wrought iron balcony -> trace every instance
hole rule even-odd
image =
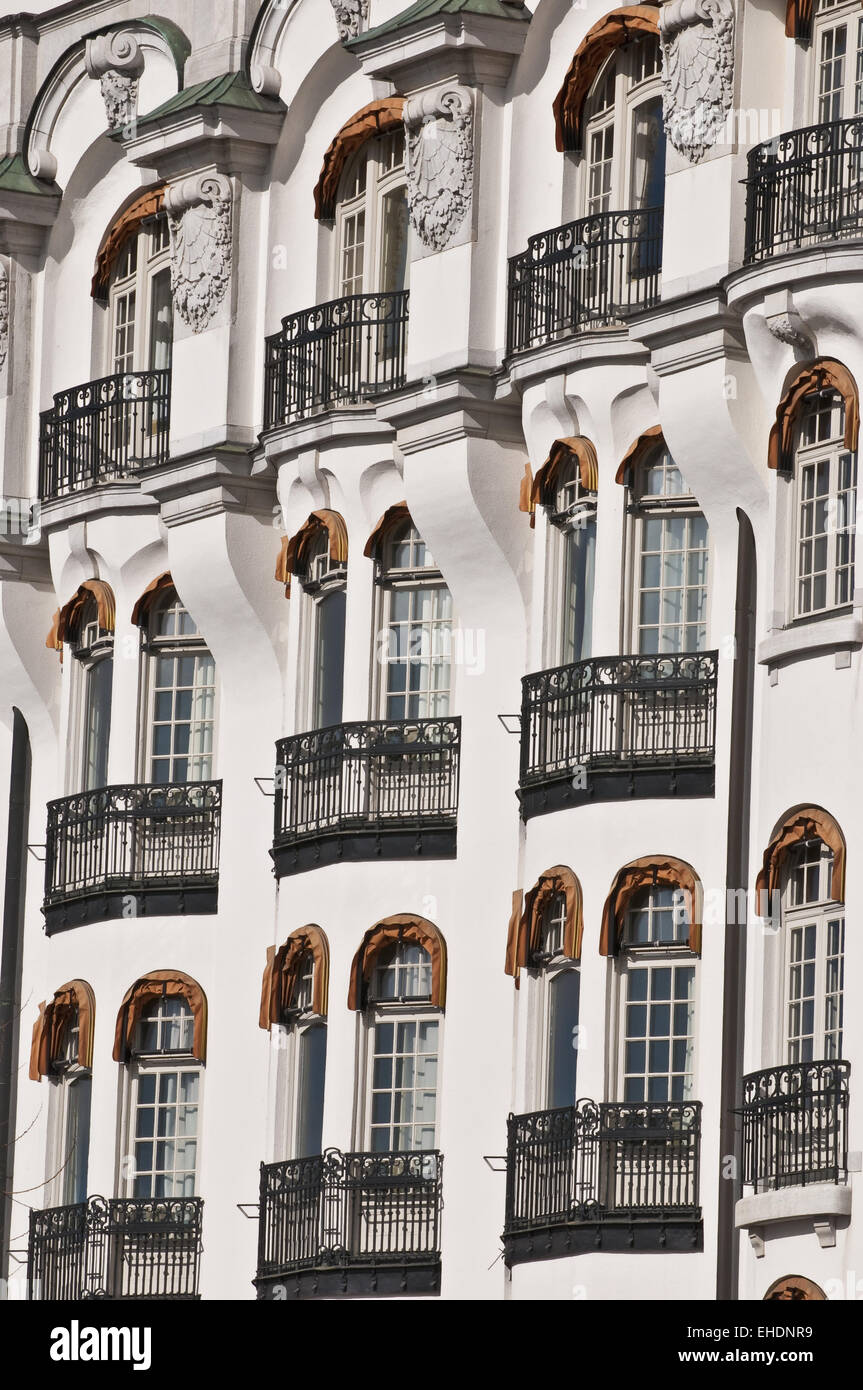
[[[203,1207],[202,1198],[148,1198],[114,1199],[92,1196],[84,1202],[30,1213],[28,1260],[29,1299],[40,1301],[99,1299],[197,1299]]]
[[[347,296],[283,318],[281,331],[265,339],[264,430],[338,407],[361,404],[404,385],[409,291]]]
[[[521,743],[519,799],[523,818],[590,801],[638,797],[711,795],[713,791],[716,692],[718,651],[654,656],[634,655],[593,659],[525,676],[522,682]]]
[[[703,1246],[699,1190],[701,1102],[659,1103],[597,1103],[583,1098],[575,1106],[508,1117],[506,1208],[504,1238],[506,1260],[509,1265],[590,1250],[696,1250]]]
[[[659,303],[662,254],[663,208],[598,213],[529,238],[527,250],[509,260],[508,287],[507,354],[513,354],[548,344],[581,332],[623,325],[631,314]]]
[[[850,1063],[840,1060],[791,1064],[754,1073],[743,1077],[742,1127],[743,1131],[743,1183],[758,1193],[819,1183],[843,1183],[847,1181],[848,1115]]]
[[[459,717],[346,723],[282,739],[276,745],[275,829],[272,854],[278,878],[338,860],[455,856],[461,726]]]
[[[95,920],[132,916],[214,912],[217,906],[219,847],[222,783],[212,782],[144,784],[99,788],[48,803],[44,911],[47,933]]]
[[[256,1285],[259,1299],[300,1299],[338,1294],[437,1294],[440,1289],[440,1225],[443,1157],[437,1150],[375,1153],[328,1150],[321,1155],[260,1166],[259,1245]]]
[[[748,157],[745,261],[752,262],[814,246],[863,237],[863,115],[850,119],[794,130],[752,148]]]
[[[170,420],[171,375],[169,369],[117,374],[71,388],[55,395],[52,409],[40,413],[40,498],[46,502],[105,484],[134,478],[139,472],[167,461]]]

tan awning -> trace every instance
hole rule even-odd
[[[791,472],[794,462],[795,429],[806,397],[814,392],[832,388],[842,396],[845,406],[845,448],[851,451],[857,450],[859,430],[859,399],[855,379],[841,363],[831,359],[820,359],[797,372],[782,398],[776,412],[776,419],[771,429],[768,450],[768,467]]]
[[[629,863],[618,872],[604,906],[599,950],[601,955],[616,955],[621,942],[626,913],[632,898],[637,891],[648,886],[659,886],[679,889],[687,893],[690,907],[688,942],[690,950],[700,954],[702,932],[701,919],[703,898],[700,881],[690,865],[678,859],[665,856],[644,856]]]
[[[206,1060],[207,1000],[201,986],[189,976],[179,971],[163,970],[149,973],[135,981],[124,997],[117,1017],[113,1055],[114,1061],[121,1062],[128,1060],[136,1029],[146,1005],[163,996],[184,998],[192,1013],[194,1024],[192,1055],[203,1064]]]
[[[778,826],[764,852],[762,866],[756,879],[756,909],[761,916],[769,916],[773,893],[779,888],[785,861],[790,851],[805,840],[820,839],[833,851],[831,894],[834,901],[845,902],[845,888],[846,843],[842,830],[832,815],[820,807],[808,806],[789,813]]]
[[[367,558],[377,558],[380,547],[388,534],[393,528],[406,520],[410,521],[410,513],[406,502],[399,502],[389,507],[379,519],[366,542],[363,553]]]
[[[129,237],[138,232],[143,222],[148,218],[156,215],[162,211],[166,184],[151,187],[137,196],[117,218],[103,239],[96,257],[96,267],[91,286],[91,296],[100,300],[106,295],[111,274],[125,243]]]
[[[259,1026],[266,1030],[279,1021],[284,1010],[289,1007],[300,966],[305,955],[311,952],[314,963],[311,1011],[325,1017],[328,1011],[329,949],[326,933],[314,923],[293,931],[281,948],[269,947],[263,976],[259,1020]]]
[[[173,580],[170,572],[163,572],[148,585],[139,597],[132,609],[131,620],[135,625],[143,626],[147,624],[152,607],[161,596],[165,590],[173,587]]]
[[[658,40],[657,6],[648,3],[619,8],[606,15],[591,27],[578,47],[553,105],[557,150],[581,151],[583,136],[583,111],[587,96],[608,55],[616,48],[641,35],[651,35]]]
[[[345,166],[350,158],[367,140],[402,125],[404,97],[391,96],[368,103],[344,123],[325,152],[322,168],[314,190],[315,214],[316,219],[330,220],[334,217],[340,179]]]
[[[37,1081],[50,1073],[52,1061],[59,1056],[65,1029],[74,1011],[78,1010],[78,1065],[88,1068],[92,1068],[95,1012],[95,1001],[92,989],[85,980],[75,979],[57,989],[49,1002],[39,1004],[39,1014],[33,1029],[29,1073],[30,1079]]]
[[[638,466],[657,446],[664,436],[661,425],[655,425],[646,430],[633,441],[620,463],[615,476],[615,482],[621,485],[630,486],[633,473]]]
[[[521,907],[521,893],[513,895],[513,910],[509,924],[505,968],[505,973],[514,977],[518,987],[520,969],[528,966],[532,954],[541,949],[543,919],[545,910],[552,899],[562,893],[565,899],[565,913],[563,947],[563,955],[569,959],[581,960],[583,925],[582,891],[579,880],[570,868],[564,865],[557,865],[543,873],[524,897],[523,910],[515,910]]]
[[[366,933],[352,963],[348,1000],[348,1009],[357,1010],[364,1008],[365,988],[369,982],[378,957],[386,948],[403,940],[423,946],[431,958],[432,974],[431,1004],[441,1009],[445,1008],[447,945],[437,927],[426,919],[409,914],[397,914],[379,922]]]

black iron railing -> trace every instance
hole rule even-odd
[[[107,1199],[95,1195],[78,1204],[31,1212],[28,1257],[28,1297],[40,1301],[102,1299],[186,1299],[197,1298],[203,1206],[202,1198],[153,1198]]]
[[[791,1064],[754,1073],[743,1077],[742,1127],[743,1131],[743,1182],[758,1192],[825,1182],[839,1183],[847,1181],[848,1112],[850,1063],[840,1060]]]
[[[170,421],[170,373],[169,369],[117,374],[71,388],[55,395],[53,407],[40,415],[40,496],[45,502],[102,484],[123,480],[167,461]]]
[[[443,1157],[437,1150],[376,1153],[328,1150],[322,1155],[261,1166],[259,1218],[258,1280],[314,1268],[423,1263],[439,1260]]]
[[[643,1219],[700,1218],[699,1187],[701,1103],[599,1103],[581,1099],[575,1106],[508,1117],[505,1235],[562,1225]]]
[[[683,763],[712,763],[714,759],[717,651],[659,656],[635,655],[592,659],[523,677],[522,684],[520,785],[524,787],[569,773],[573,768],[622,768]]]
[[[72,899],[121,887],[131,892],[151,886],[216,883],[218,872],[222,783],[218,782],[147,784],[105,787],[49,802],[46,844],[45,907]]]
[[[507,350],[509,354],[533,348],[582,331],[622,324],[633,313],[659,302],[662,255],[663,208],[598,213],[529,238],[527,250],[509,259],[508,284]]]
[[[409,292],[405,290],[387,293],[350,295],[283,318],[281,331],[265,339],[265,382],[264,429],[268,429],[338,406],[358,404],[404,385]]]
[[[745,258],[748,263],[814,245],[863,237],[863,115],[850,119],[794,130],[759,145],[749,151],[748,162]]]
[[[457,814],[461,720],[454,718],[355,722],[343,724],[282,739],[276,745],[275,843],[287,844],[328,833],[349,833],[356,830],[401,830],[455,824]]]

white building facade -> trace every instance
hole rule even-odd
[[[9,1297],[820,1299],[852,1296],[863,1255],[851,1203],[863,1142],[853,1077],[863,1046],[854,995],[863,962],[853,920],[863,828],[855,772],[863,616],[854,555],[863,308],[863,10],[857,0],[679,0],[619,7],[547,0],[164,0],[75,0],[0,19],[0,406],[5,533],[0,538],[0,833],[5,865],[0,1001],[0,1242]]]

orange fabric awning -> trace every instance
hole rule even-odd
[[[84,582],[78,589],[75,594],[59,611],[57,626],[57,637],[61,642],[73,639],[76,635],[83,611],[90,597],[95,600],[97,609],[97,618],[100,628],[111,633],[115,630],[116,611],[113,590],[106,582],[96,579],[91,579]]]
[[[551,900],[560,893],[565,897],[565,912],[563,953],[568,959],[581,960],[583,925],[582,891],[579,880],[570,868],[564,865],[557,865],[544,872],[524,897],[524,904],[521,910],[521,893],[513,894],[513,910],[509,924],[505,968],[505,973],[514,977],[518,987],[520,969],[527,967],[534,952],[540,949],[544,911]]]
[[[117,1016],[113,1054],[114,1061],[124,1062],[128,1059],[133,1043],[135,1031],[145,1006],[161,996],[184,998],[192,1012],[194,1023],[192,1054],[201,1063],[206,1062],[207,1000],[201,986],[187,974],[173,970],[159,970],[138,978],[126,993]]]
[[[328,1011],[329,949],[326,933],[314,923],[293,931],[281,948],[269,947],[262,982],[261,1002],[259,1016],[259,1026],[266,1030],[279,1021],[283,1012],[289,1005],[302,959],[308,952],[312,953],[314,964],[312,1002],[312,1012],[325,1017]]]
[[[857,451],[859,431],[859,398],[855,379],[844,365],[834,360],[822,358],[803,368],[795,375],[778,406],[775,420],[770,433],[768,451],[768,467],[784,471],[792,471],[794,462],[794,441],[795,429],[806,397],[814,392],[832,388],[843,398],[845,406],[845,447],[851,451]]]
[[[399,502],[389,507],[379,519],[366,542],[363,553],[367,558],[377,558],[379,549],[389,532],[396,526],[406,520],[410,521],[410,513],[406,502]]]
[[[598,462],[595,447],[589,439],[583,436],[556,439],[551,445],[548,456],[535,475],[531,486],[529,498],[532,526],[534,522],[536,505],[552,505],[557,487],[561,467],[573,461],[578,469],[582,488],[595,492],[598,487]]]
[[[604,907],[599,950],[601,955],[616,955],[621,942],[626,913],[632,898],[639,889],[649,886],[661,886],[681,889],[689,894],[690,913],[689,928],[689,949],[700,954],[702,935],[702,894],[700,881],[690,865],[678,859],[666,856],[654,855],[639,858],[624,866],[617,874]]]
[[[33,1027],[29,1072],[30,1079],[37,1081],[50,1073],[52,1061],[58,1056],[63,1039],[63,1034],[73,1012],[77,1007],[79,1029],[77,1062],[81,1067],[92,1068],[95,1012],[95,1001],[92,989],[85,980],[75,979],[57,989],[49,1003],[40,1003],[38,1017]]]
[[[291,575],[304,573],[308,549],[322,530],[327,533],[329,545],[329,555],[334,564],[343,565],[347,563],[348,553],[348,537],[345,522],[339,513],[328,509],[320,509],[312,512],[297,532],[291,538],[283,537],[275,573],[276,580],[285,584],[286,597],[290,597]]]
[[[587,96],[608,55],[617,47],[636,37],[649,35],[658,40],[657,4],[640,4],[619,8],[606,15],[591,27],[578,47],[553,105],[557,150],[581,151],[583,112]]]
[[[150,611],[155,603],[161,596],[165,590],[173,587],[173,581],[170,572],[164,572],[150,582],[140,596],[133,607],[131,617],[132,623],[138,626],[143,626],[147,623]]]
[[[366,933],[352,963],[347,1008],[358,1011],[364,1007],[365,991],[380,952],[402,940],[415,943],[423,947],[431,957],[432,975],[431,1003],[442,1010],[445,1006],[447,953],[444,938],[436,926],[424,918],[410,914],[397,914],[379,922]]]
[[[106,295],[111,272],[127,239],[138,232],[142,223],[148,218],[156,215],[162,211],[166,185],[162,184],[151,187],[137,196],[116,219],[102,241],[96,257],[96,267],[91,286],[91,297],[99,299]]]
[[[663,433],[661,425],[655,425],[646,430],[633,441],[620,463],[615,476],[615,482],[621,485],[630,486],[632,473],[648,454],[652,452],[663,438]]]
[[[370,102],[359,110],[344,123],[325,152],[322,168],[314,190],[315,219],[330,220],[334,217],[339,184],[344,167],[356,150],[368,140],[402,125],[404,97],[391,96]]]
[[[787,0],[785,30],[786,36],[808,42],[810,38],[813,12],[813,0]]]
[[[760,916],[769,916],[774,893],[779,887],[785,860],[792,849],[803,841],[818,838],[830,847],[834,855],[831,888],[832,898],[837,902],[845,902],[846,843],[842,830],[833,816],[821,807],[808,806],[789,813],[778,826],[764,852],[762,866],[756,879],[756,908]]]

